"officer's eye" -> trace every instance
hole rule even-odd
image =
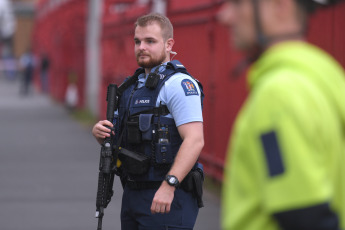
[[[135,45],[140,45],[141,41],[140,43],[140,40],[135,39],[134,41]]]
[[[155,41],[151,39],[147,40],[147,43],[150,44],[156,43],[155,42]]]

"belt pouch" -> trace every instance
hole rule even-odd
[[[141,132],[142,136],[142,140],[145,141],[151,141],[152,139],[152,120],[153,114],[140,114],[139,117],[139,129]]]
[[[127,140],[129,144],[139,144],[142,142],[141,133],[139,129],[139,116],[133,116],[135,117],[130,117],[127,122]]]
[[[135,152],[122,148],[121,148],[119,152],[118,156],[122,163],[125,170],[129,173],[134,175],[138,175],[146,173],[148,171],[150,164],[150,158],[146,155],[141,153]]]

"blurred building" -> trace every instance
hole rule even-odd
[[[34,23],[35,10],[35,6],[36,0],[11,0],[14,13],[15,17],[16,28],[12,40],[12,46],[14,57],[18,57],[22,54],[28,49],[31,48],[31,44],[32,30]]]
[[[11,37],[12,36],[15,29],[15,21],[13,13],[12,5],[10,1],[8,0],[0,0],[0,36],[2,40],[5,40]]]
[[[11,53],[11,49],[12,37],[15,29],[15,25],[16,25],[12,6],[11,2],[8,0],[0,0],[0,31],[1,51],[1,57],[7,56]]]

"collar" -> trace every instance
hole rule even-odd
[[[248,74],[248,80],[247,78],[249,88],[251,89],[255,86],[259,79],[263,78],[269,70],[283,65],[286,66],[293,66],[295,67],[307,64],[308,60],[306,60],[305,55],[315,48],[311,45],[303,41],[288,41],[284,42],[277,43],[268,48],[250,68]]]

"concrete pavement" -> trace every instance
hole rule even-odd
[[[90,127],[84,127],[79,123],[71,118],[63,106],[52,101],[49,97],[35,93],[25,97],[19,96],[19,85],[17,81],[9,82],[0,77],[0,226],[1,230],[95,230],[97,226],[97,220],[94,216],[95,212],[95,203],[97,184],[99,154],[100,148],[92,136]],[[204,197],[205,207],[201,209],[195,228],[197,230],[219,230],[219,210],[220,202],[218,198],[206,190]],[[103,223],[103,230],[120,230],[120,212],[122,189],[117,177],[114,186],[115,193],[111,202],[105,212]]]

